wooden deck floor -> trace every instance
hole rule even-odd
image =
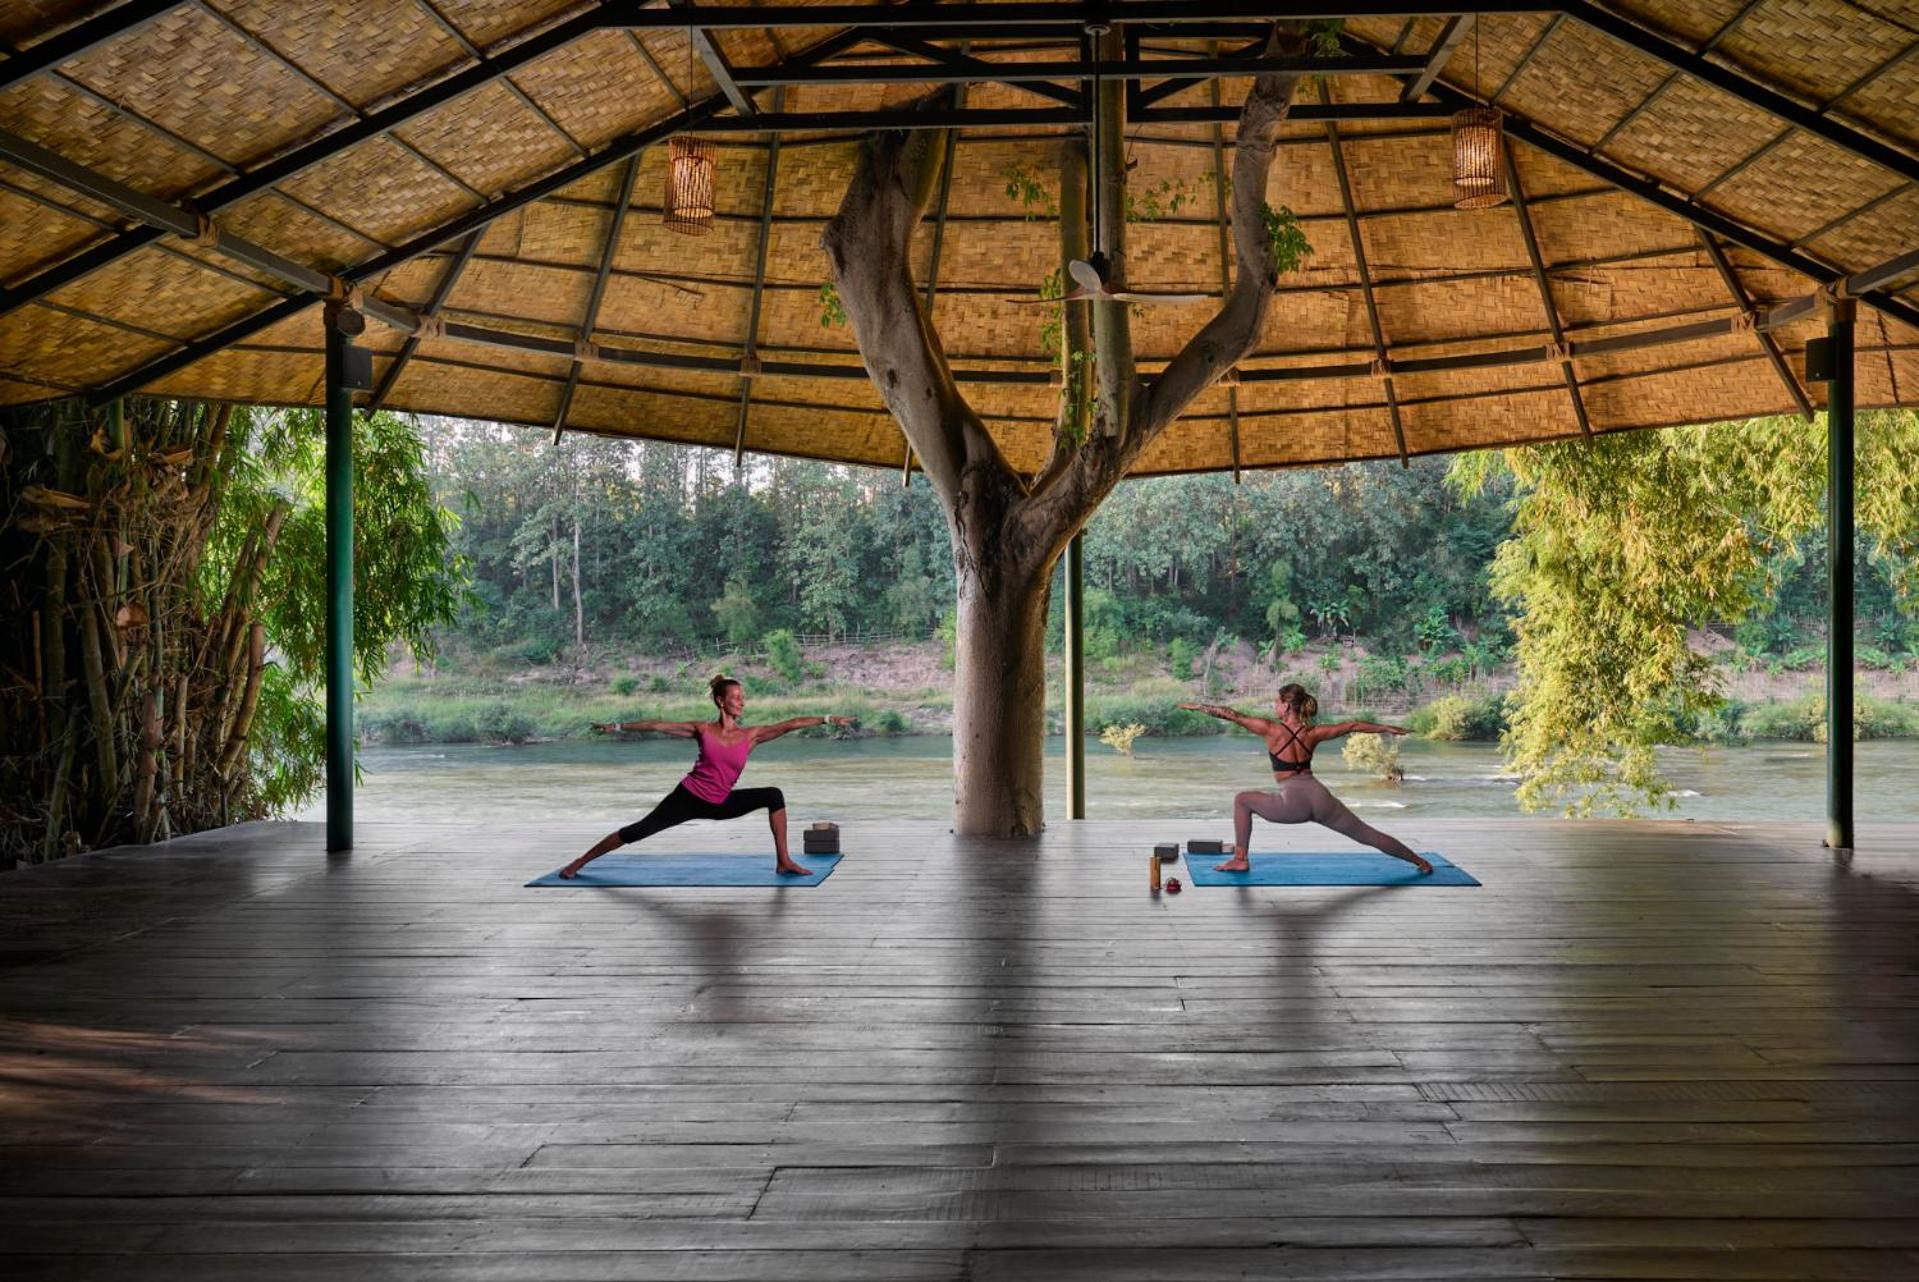
[[[145,851],[109,852],[0,878],[0,1277],[568,1279],[1916,1278],[1919,1261],[1919,828],[1866,828],[1859,857],[1837,867],[1808,826],[1482,821],[1404,824],[1404,835],[1478,874],[1484,888],[1146,891],[1144,849],[1208,825],[1058,824],[1036,848],[960,842],[932,824],[849,825],[847,862],[821,889],[773,891],[521,890],[600,832],[366,827],[351,857],[326,858],[313,826],[252,825]],[[738,825],[666,834],[657,849],[747,848],[764,829]],[[1338,840],[1295,831],[1268,846],[1326,849]]]

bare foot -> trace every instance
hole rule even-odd
[[[1226,872],[1245,872],[1250,870],[1250,864],[1248,858],[1238,857],[1228,861],[1214,865],[1215,871]]]
[[[811,870],[795,862],[789,860],[783,863],[776,864],[776,872],[783,875],[802,876],[811,876]]]

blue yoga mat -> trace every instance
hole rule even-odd
[[[1218,872],[1212,866],[1231,856],[1186,856],[1187,872],[1194,886],[1477,886],[1482,883],[1434,851],[1418,852],[1434,866],[1431,876],[1421,876],[1411,864],[1373,850],[1348,852],[1254,853],[1250,856],[1252,867],[1248,872]]]
[[[589,864],[574,879],[561,879],[557,869],[525,885],[529,887],[734,887],[815,886],[831,875],[842,854],[797,855],[795,860],[812,870],[806,877],[776,874],[770,852],[758,853],[607,854]]]

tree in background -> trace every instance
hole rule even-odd
[[[1657,766],[1656,747],[1688,741],[1688,720],[1720,705],[1719,669],[1688,642],[1693,629],[1745,620],[1776,594],[1781,569],[1823,521],[1826,424],[1780,418],[1599,437],[1593,441],[1463,455],[1452,474],[1465,493],[1506,479],[1517,486],[1513,532],[1494,558],[1493,586],[1516,609],[1519,671],[1506,746],[1522,805],[1581,815],[1670,800],[1670,788]],[[1903,601],[1919,583],[1919,485],[1911,461],[1919,456],[1919,415],[1904,411],[1860,415],[1857,436],[1858,525]]]

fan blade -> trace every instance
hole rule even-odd
[[[1172,304],[1183,304],[1207,300],[1215,296],[1201,293],[1140,292],[1114,292],[1108,296],[1121,302],[1149,304],[1163,303]]]
[[[1103,294],[1106,289],[1106,284],[1098,269],[1091,263],[1085,260],[1074,259],[1067,264],[1067,272],[1083,289],[1096,294]]]

